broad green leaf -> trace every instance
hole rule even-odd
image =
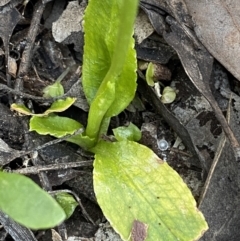
[[[30,120],[30,131],[35,131],[39,134],[44,135],[51,135],[55,137],[60,138],[67,135],[68,134],[75,134],[73,133],[82,127],[80,123],[72,119],[65,117],[61,117],[56,115],[52,115],[52,116],[43,117],[33,116]]]
[[[148,148],[135,142],[126,141],[112,143],[100,142],[92,151],[96,153],[94,164],[94,190],[99,204],[104,214],[114,228],[121,236],[123,240],[129,240],[131,229],[135,220],[146,224],[148,228],[146,241],[158,240],[159,241],[178,241],[176,240],[189,241],[198,240],[208,227],[201,212],[197,209],[195,201],[190,191],[179,175],[165,162],[160,159]]]
[[[62,85],[59,81],[56,81],[54,84],[47,86],[43,89],[43,97],[49,98],[53,97],[51,98],[62,96],[64,93],[64,89]]]
[[[106,1],[90,0],[85,14],[84,21],[85,43],[84,49],[83,64],[83,71],[82,78],[84,91],[88,101],[91,105],[94,99],[99,98],[99,102],[101,102],[102,98],[106,98],[99,89],[102,84],[107,85],[103,82],[113,81],[115,85],[115,93],[114,100],[108,108],[106,115],[108,117],[116,115],[126,108],[134,96],[136,88],[136,71],[137,67],[136,58],[136,54],[134,48],[134,39],[131,37],[133,32],[133,25],[136,13],[137,0],[130,1],[122,0]]]
[[[115,138],[119,141],[126,140],[135,141],[139,141],[141,138],[141,132],[137,126],[132,123],[131,123],[126,127],[120,127],[113,129],[113,131]]]
[[[67,217],[64,211],[58,203],[48,193],[44,191],[36,184],[30,179],[24,176],[17,174],[8,173],[0,172],[0,209],[9,216],[16,221],[25,226],[32,229],[45,229],[54,227],[61,223]]]
[[[71,194],[64,192],[60,192],[55,195],[55,198],[60,205],[62,207],[66,214],[67,218],[68,219],[73,213],[75,209],[78,205],[78,204]]]
[[[41,114],[37,114],[33,113],[23,104],[15,104],[15,103],[11,105],[11,109],[16,111],[22,114],[27,115],[36,116],[41,117],[49,115],[51,113],[58,112],[62,112],[69,108],[76,100],[76,98],[72,98],[68,97],[67,98],[63,100],[61,99],[54,101],[50,108],[45,111],[45,112]]]

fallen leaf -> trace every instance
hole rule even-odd
[[[238,0],[225,1],[221,0],[210,1],[200,1],[184,0],[187,6],[189,13],[192,17],[194,24],[194,30],[197,36],[202,43],[215,58],[223,65],[240,81],[240,71],[239,64],[240,46],[239,42],[240,36],[240,6]]]
[[[61,237],[57,231],[53,229],[51,229],[52,237],[52,241],[63,241]]]
[[[199,91],[207,100],[211,106],[214,112],[233,148],[236,156],[239,161],[240,159],[240,145],[234,134],[228,124],[212,93],[209,85],[209,81],[211,74],[212,70],[213,58],[208,52],[203,45],[198,42],[193,35],[189,36],[187,33],[186,28],[184,27],[171,17],[167,17],[167,20],[171,27],[171,32],[165,32],[163,36],[168,43],[176,50],[186,72],[189,77],[194,85]]]
[[[136,42],[140,44],[140,43],[154,32],[154,30],[146,14],[141,10],[139,10],[139,12],[136,18],[134,28],[134,34],[136,38]]]
[[[239,190],[240,185],[239,178],[239,168],[235,159],[234,153],[229,142],[223,134],[212,165],[207,178],[200,201],[199,207],[202,211],[209,225],[209,229],[199,241],[220,240],[225,240],[238,241],[240,236],[240,228],[239,230],[240,220],[239,218],[240,214],[239,197],[240,199]],[[236,124],[236,114],[232,109],[230,112],[230,125],[239,140],[240,140],[240,133],[239,128]]]
[[[5,11],[1,12],[0,17],[0,36],[2,39],[4,45],[5,51],[6,63],[10,62],[9,61],[8,58],[9,54],[9,50],[8,46],[9,44],[9,40],[16,25],[21,18],[21,15],[16,8],[10,8]],[[4,1],[5,3],[8,1]]]

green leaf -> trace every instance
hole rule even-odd
[[[36,116],[41,117],[49,115],[51,113],[58,112],[62,112],[69,108],[76,100],[76,98],[72,98],[68,97],[64,100],[60,99],[54,102],[53,103],[50,108],[45,111],[44,113],[40,114],[35,114],[30,111],[24,104],[15,104],[15,103],[11,105],[11,109],[23,114],[26,115]]]
[[[131,123],[126,127],[120,127],[113,129],[113,131],[115,138],[119,141],[126,140],[135,141],[139,141],[141,138],[141,132],[137,126],[132,123]]]
[[[173,102],[176,98],[176,91],[172,88],[168,86],[164,88],[163,91],[161,98],[161,102],[165,104],[168,104]]]
[[[148,85],[153,87],[154,85],[154,78],[153,80],[154,72],[154,66],[152,62],[151,61],[148,65],[146,72],[146,80],[148,84]]]
[[[16,111],[22,114],[27,115],[34,115],[34,113],[33,113],[23,104],[18,104],[14,103],[11,105],[11,109]]]
[[[123,240],[129,240],[131,229],[135,219],[149,226],[146,241],[158,240],[161,241],[174,241],[178,240],[187,241],[197,240],[208,228],[208,227],[201,212],[197,209],[195,201],[190,191],[179,175],[165,162],[160,159],[149,149],[137,143],[129,141],[123,141],[114,143],[100,142],[92,151],[96,154],[94,164],[94,190],[99,204],[104,214],[114,228],[121,236]]]
[[[76,98],[67,97],[66,99],[60,99],[54,102],[53,103],[49,109],[44,112],[45,115],[47,115],[51,113],[58,112],[62,112],[69,108],[76,100]]]
[[[30,121],[30,131],[35,131],[39,134],[44,135],[51,135],[55,137],[60,138],[67,135],[68,134],[75,134],[73,133],[82,127],[80,123],[72,119],[65,117],[61,117],[56,115],[52,115],[52,116],[43,117],[33,116]]]
[[[109,70],[114,67],[114,71],[112,71],[110,78],[117,76],[116,81],[115,101],[113,103],[108,113],[109,117],[117,114],[124,110],[133,98],[136,90],[136,68],[137,70],[136,54],[134,48],[134,39],[131,37],[133,33],[133,27],[136,11],[137,1],[127,1],[121,0],[109,1],[105,1],[91,0],[87,8],[84,19],[85,43],[83,61],[83,71],[82,75],[84,92],[90,104],[96,96],[97,93],[100,86],[106,77]],[[125,2],[129,5],[127,10],[124,6]],[[122,18],[126,20],[122,24]],[[124,34],[119,35],[119,32],[123,32]],[[124,25],[128,19],[127,25]],[[93,21],[94,18],[97,21]],[[121,65],[116,68],[117,65]]]
[[[64,93],[64,89],[62,85],[59,81],[56,81],[54,84],[47,86],[43,89],[43,97],[47,98],[51,98],[52,96],[52,98],[62,96]]]
[[[24,176],[17,174],[8,173],[0,172],[0,209],[9,216],[16,221],[25,226],[32,229],[45,229],[54,227],[61,223],[66,217],[64,210],[61,207],[48,193],[44,191],[36,184],[30,179]]]
[[[78,204],[74,198],[73,197],[73,196],[68,193],[64,192],[60,192],[55,195],[55,198],[60,205],[62,207],[66,214],[67,218],[68,219],[73,213],[75,209],[78,205]]]
[[[86,130],[86,134],[90,137],[96,139],[102,122],[104,117],[111,117],[118,114],[127,107],[133,98],[136,90],[136,72],[137,66],[136,57],[136,53],[134,49],[134,39],[132,38],[134,21],[138,2],[137,0],[128,1],[124,0],[106,1],[91,0],[89,3],[85,13],[84,21],[85,43],[84,48],[82,81],[85,94],[89,103],[91,104],[89,114],[88,124]]]
[[[96,140],[89,137],[85,135],[85,133],[81,134],[79,134],[71,137],[66,140],[66,141],[74,143],[78,145],[83,148],[83,149],[88,150],[93,147],[96,143]]]
[[[64,89],[60,82],[61,82],[63,78],[67,75],[70,69],[69,66],[58,78],[55,83],[44,88],[43,91],[44,95],[43,96],[47,98],[51,98],[52,96],[52,98],[62,96],[64,93]]]
[[[73,134],[82,127],[83,127],[82,124],[70,118],[57,116],[58,115],[53,115],[44,117],[33,116],[30,120],[30,131],[35,131],[39,134],[44,135],[50,135],[55,137],[58,138],[64,137],[64,136]],[[90,138],[90,137],[83,135],[84,133],[82,134],[78,134],[66,139],[66,141],[77,144],[86,150],[94,146],[95,142],[95,140]]]
[[[101,94],[98,95],[98,98],[94,99],[91,105],[90,104],[90,108],[88,116],[88,122],[86,130],[86,133],[90,138],[97,139],[99,132],[104,121],[104,117],[114,99],[115,91],[114,83],[111,82],[113,81],[109,81],[101,85],[100,92]]]

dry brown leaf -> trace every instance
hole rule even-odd
[[[149,36],[154,32],[154,30],[146,14],[140,9],[136,18],[135,24],[134,27],[134,34],[136,38],[136,42],[139,44],[145,39]]]
[[[239,0],[229,0],[201,1],[185,0],[189,13],[192,17],[195,25],[194,29],[196,34],[199,39],[212,55],[223,65],[240,81],[239,55],[240,57],[240,7]]]

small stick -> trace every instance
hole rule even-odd
[[[69,91],[64,94],[64,95],[57,97],[52,98],[48,98],[37,96],[36,96],[29,94],[23,92],[18,90],[14,89],[11,88],[6,85],[2,84],[0,84],[0,90],[4,90],[8,93],[12,93],[13,94],[21,97],[30,99],[42,102],[51,103],[55,101],[55,100],[62,99],[66,97],[70,97],[71,95],[69,94],[73,88],[80,84],[80,79],[78,79],[69,90]],[[73,95],[72,97],[74,97]]]
[[[32,174],[39,174],[40,172],[47,171],[65,170],[66,169],[82,167],[92,166],[93,165],[93,161],[75,161],[77,162],[61,163],[46,165],[41,165],[28,167],[11,171],[11,172],[16,173],[27,175]]]

